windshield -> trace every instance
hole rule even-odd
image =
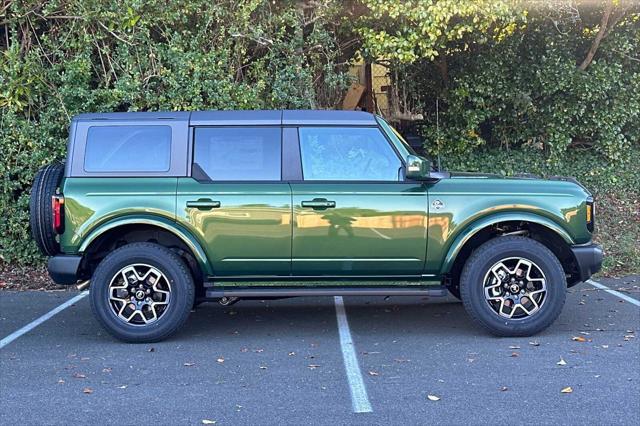
[[[418,155],[409,144],[400,134],[398,131],[388,124],[385,120],[378,116],[376,116],[376,119],[384,130],[386,134],[390,137],[396,146],[401,152],[405,158],[409,155]]]

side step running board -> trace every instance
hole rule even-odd
[[[307,288],[293,287],[265,288],[247,287],[231,288],[215,287],[206,289],[206,299],[212,299],[227,297],[249,298],[272,297],[288,297],[311,296],[422,296],[441,297],[447,295],[447,288],[443,286],[416,287],[315,287]]]

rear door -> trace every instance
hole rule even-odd
[[[179,178],[177,196],[177,220],[189,227],[202,242],[216,276],[285,276],[291,273],[291,192],[289,184],[282,181],[282,129],[278,126],[196,127],[193,133],[193,160],[191,177]]]
[[[427,194],[425,186],[418,182],[403,181],[403,160],[377,126],[360,126],[326,127],[300,127],[298,132],[302,174],[302,181],[292,182],[294,222],[293,232],[292,275],[312,276],[420,276],[424,267],[427,239]]]

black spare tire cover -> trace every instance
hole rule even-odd
[[[41,168],[36,174],[32,187],[30,201],[30,216],[29,221],[32,235],[40,250],[44,255],[51,256],[56,255],[60,249],[53,226],[53,217],[52,198],[61,182],[64,172],[64,163],[56,162]]]

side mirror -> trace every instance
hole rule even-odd
[[[413,155],[408,155],[406,161],[406,170],[405,174],[408,179],[417,180],[422,181],[431,180],[430,173],[430,167],[429,162],[425,159],[421,157]]]

